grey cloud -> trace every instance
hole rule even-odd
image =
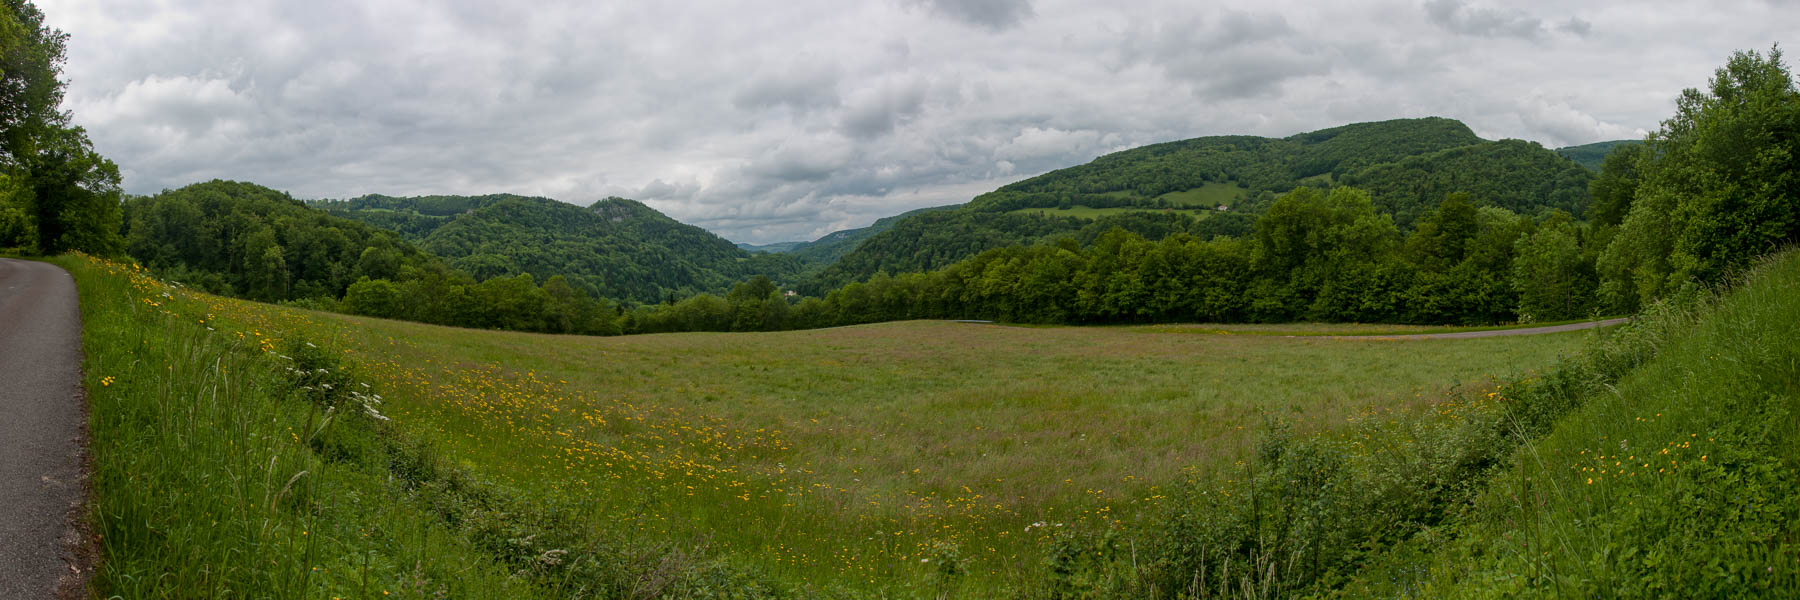
[[[1591,33],[1592,27],[1591,23],[1579,17],[1570,17],[1568,20],[1556,26],[1558,31],[1584,37]]]
[[[1151,34],[1149,48],[1132,50],[1133,54],[1143,54],[1170,78],[1187,83],[1196,95],[1208,99],[1239,99],[1265,96],[1276,92],[1283,83],[1294,78],[1330,72],[1331,65],[1324,49],[1300,36],[1282,15],[1226,11],[1210,24],[1199,18],[1161,26]]]
[[[996,31],[1003,30],[1016,26],[1034,14],[1030,0],[911,0],[913,4],[925,7],[932,12],[963,23]]]
[[[784,147],[754,162],[745,170],[747,174],[780,182],[808,182],[824,180],[845,167],[852,155],[844,148],[818,144],[809,145]]]
[[[1542,20],[1518,9],[1507,9],[1473,5],[1463,0],[1428,0],[1423,4],[1428,21],[1453,33],[1483,37],[1511,37],[1532,40],[1540,38],[1548,29]],[[1588,23],[1577,18],[1571,18],[1557,29],[1584,36],[1590,26]]]
[[[842,117],[840,127],[845,134],[857,139],[872,139],[891,133],[898,124],[905,122],[916,116],[923,110],[927,88],[918,81],[873,91],[867,94]]]
[[[733,96],[733,105],[743,109],[766,108],[785,105],[798,112],[837,107],[840,103],[837,87],[840,77],[838,67],[829,64],[811,65],[796,64],[778,72],[759,74]]]

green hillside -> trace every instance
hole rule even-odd
[[[1517,140],[1502,140],[1465,146],[1409,157],[1402,160],[1376,165],[1340,178],[1337,183],[1370,191],[1380,209],[1394,215],[1396,223],[1404,228],[1453,192],[1469,193],[1479,206],[1498,206],[1522,214],[1534,214],[1547,209],[1558,209],[1579,216],[1586,210],[1587,186],[1595,174],[1533,142]]]
[[[914,216],[927,213],[954,210],[956,205],[916,209],[897,215],[880,218],[867,227],[839,231],[828,234],[814,241],[801,243],[789,250],[795,257],[807,263],[817,265],[829,265],[855,249],[865,240],[893,228],[895,224]]]
[[[811,241],[781,242],[761,245],[738,243],[737,247],[752,252],[788,253],[806,264],[821,266],[830,264],[856,248],[864,240],[892,228],[895,223],[921,213],[955,209],[956,205],[922,208],[879,219],[865,227],[834,231]]]
[[[1597,172],[1601,170],[1606,155],[1619,146],[1642,144],[1643,140],[1613,140],[1568,147],[1556,148],[1556,153],[1590,170]]]
[[[993,249],[1032,244],[1063,235],[1086,244],[1116,227],[1156,240],[1175,233],[1187,233],[1203,239],[1225,236],[1245,236],[1251,231],[1255,216],[1237,212],[1208,214],[1199,219],[1190,211],[1139,210],[1115,214],[1098,214],[1093,217],[1060,215],[1065,211],[1050,210],[1048,216],[1024,212],[993,212],[962,209],[924,213],[897,221],[888,231],[874,235],[811,278],[804,289],[816,293],[864,279],[876,273],[901,274],[936,270]]]
[[[270,301],[312,298],[339,298],[359,277],[394,278],[403,270],[421,271],[444,270],[442,262],[403,240],[397,233],[316,210],[282,192],[249,183],[214,180],[125,202],[123,232],[128,254],[164,276],[216,293]]]
[[[346,200],[309,200],[306,204],[337,216],[359,221],[382,228],[399,232],[409,240],[418,241],[460,215],[509,199],[521,199],[527,197],[510,194],[494,194],[478,196],[431,196],[399,197],[372,194]]]
[[[777,253],[788,252],[808,242],[798,241],[790,241],[788,242],[779,242],[767,244],[754,244],[739,242],[734,244],[740,249],[754,253]]]
[[[1056,170],[985,193],[950,213],[911,217],[874,236],[821,272],[810,285],[819,288],[863,280],[879,272],[894,274],[940,268],[987,250],[1015,244],[1030,244],[1099,227],[1119,226],[1154,240],[1166,233],[1191,230],[1202,236],[1247,234],[1252,217],[1242,214],[1261,212],[1279,196],[1301,186],[1325,188],[1344,184],[1369,190],[1377,206],[1405,230],[1452,192],[1467,192],[1478,207],[1498,207],[1531,216],[1556,208],[1579,216],[1586,209],[1588,183],[1595,175],[1534,143],[1516,140],[1484,141],[1461,122],[1439,117],[1353,124],[1280,138],[1214,136],[1145,146],[1102,156],[1087,164]],[[1232,215],[1208,211],[1189,216],[1199,224],[1143,229],[1144,217],[1121,213],[1210,208],[1226,205]]]
[[[701,292],[720,292],[757,273],[779,278],[798,272],[798,261],[780,254],[752,254],[701,228],[680,223],[640,203],[622,198],[606,198],[586,208],[543,198],[509,197],[456,216],[421,239],[420,246],[479,278],[529,273],[540,280],[560,274],[577,288],[598,297],[654,302]]]

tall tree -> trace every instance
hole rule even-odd
[[[0,212],[10,206],[21,211],[36,235],[35,250],[47,253],[72,249],[107,255],[122,253],[125,245],[121,236],[120,179],[117,166],[94,151],[83,129],[71,125],[69,114],[59,109],[65,84],[60,78],[68,35],[44,25],[43,14],[27,0],[5,0],[0,13],[0,171],[17,184],[0,187]]]
[[[1783,243],[1800,240],[1800,94],[1777,46],[1764,55],[1754,51],[1737,53],[1715,74],[1706,90],[1686,89],[1677,101],[1677,113],[1649,138],[1645,157],[1640,163],[1642,179],[1620,232],[1600,260],[1606,281],[1602,291],[1615,306],[1624,308],[1657,297],[1689,281],[1710,281]]]

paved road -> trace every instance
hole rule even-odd
[[[1553,333],[1589,329],[1614,325],[1626,322],[1629,318],[1615,318],[1604,320],[1551,326],[1447,333],[1391,335],[1333,336],[1329,337],[1343,339],[1437,339],[1480,338]]]
[[[79,537],[73,525],[83,500],[81,472],[84,414],[80,374],[80,323],[76,289],[70,276],[63,269],[46,263],[0,259],[0,600],[48,598],[68,593],[82,585],[70,566]]]

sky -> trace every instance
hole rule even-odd
[[[584,205],[609,196],[629,197],[740,243],[806,240],[915,208],[959,203],[1012,181],[1147,143],[1221,134],[1286,135],[1354,122],[1429,116],[1459,118],[1486,139],[1521,138],[1552,147],[1643,136],[1671,114],[1681,89],[1701,86],[1735,52],[1794,42],[1800,3],[1772,0],[1562,2],[1534,0],[1173,1],[947,0],[613,1],[223,0],[37,0],[51,26],[70,34],[65,105],[102,153],[119,164],[128,193],[149,194],[215,178],[255,182],[304,198],[518,192]]]

